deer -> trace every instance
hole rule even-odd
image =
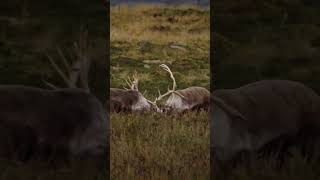
[[[109,138],[109,117],[104,106],[90,91],[88,83],[89,59],[87,55],[87,31],[85,30],[80,33],[79,42],[74,42],[74,49],[77,59],[70,65],[60,49],[57,50],[62,60],[68,71],[68,74],[63,71],[49,54],[47,56],[53,68],[59,74],[66,84],[66,88],[60,88],[52,83],[44,82],[52,89],[45,89],[20,85],[1,85],[0,88],[0,140],[0,155],[21,162],[26,162],[30,160],[39,159],[46,162],[59,161],[68,162],[72,159],[93,159],[98,167],[104,169],[108,166]]]
[[[139,91],[138,85],[139,83],[139,79],[137,73],[135,72],[133,76],[133,80],[132,81],[130,77],[127,78],[126,82],[130,89],[126,88],[122,89],[116,88],[110,88],[110,112],[118,112],[116,113],[123,112],[146,112],[151,111],[154,107],[156,111],[160,111],[160,109],[149,101],[149,100],[145,98],[143,94]]]
[[[155,98],[154,102],[148,100],[148,102],[158,109],[157,103],[164,98],[168,96],[169,96],[164,105],[164,108],[162,108],[161,112],[165,112],[174,111],[178,112],[195,111],[203,110],[208,111],[209,109],[210,97],[210,93],[206,88],[197,86],[193,86],[183,89],[177,90],[176,91],[177,87],[176,81],[172,72],[170,68],[165,64],[161,64],[160,67],[169,73],[170,77],[171,78],[173,82],[172,89],[168,89],[166,93],[162,94],[161,93],[159,89],[158,90],[159,96]]]
[[[250,155],[262,155],[262,157],[273,157],[281,168],[289,152],[289,147],[298,147],[307,158],[319,158],[319,155],[315,154],[319,149],[320,125],[320,96],[312,89],[299,82],[284,80],[262,80],[233,89],[219,89],[213,91],[211,99],[211,115],[210,119],[211,139],[212,167],[213,174],[217,175],[224,170],[235,167],[241,162],[245,162]]]

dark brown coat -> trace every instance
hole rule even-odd
[[[58,154],[67,157],[73,157],[85,155],[100,156],[106,157],[108,149],[108,118],[105,109],[99,101],[92,95],[79,89],[46,90],[37,88],[21,86],[0,86],[0,156],[20,158],[18,160],[25,160],[34,158],[38,156],[53,157]]]
[[[320,97],[311,89],[300,83],[286,80],[265,80],[246,85],[239,88],[233,89],[216,90],[213,92],[212,103],[211,129],[212,133],[211,143],[211,147],[216,158],[222,160],[235,158],[237,153],[242,152],[250,152],[259,151],[276,141],[280,139],[284,140],[285,150],[291,145],[298,145],[302,144],[306,141],[305,137],[312,137],[320,135]],[[222,153],[223,151],[223,155],[218,155]]]
[[[148,110],[150,109],[150,105],[140,92],[137,90],[133,90],[129,89],[129,90],[113,88],[110,88],[110,112],[124,112],[141,111]]]

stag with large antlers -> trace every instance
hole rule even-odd
[[[135,73],[132,81],[129,77],[126,81],[126,82],[129,87],[129,89],[125,88],[126,89],[110,88],[110,112],[137,112],[147,111],[151,110],[153,104],[150,104],[151,101],[147,100],[141,92],[139,91],[138,86],[139,80],[137,74],[138,73]]]
[[[68,77],[57,65],[50,56],[48,56],[52,66],[61,76],[66,83],[68,88],[60,88],[50,83],[46,83],[56,90],[47,90],[38,88],[22,86],[0,86],[0,110],[0,156],[11,157],[20,160],[25,160],[39,158],[46,160],[53,159],[57,160],[59,159],[66,160],[77,157],[85,158],[94,157],[95,162],[107,167],[108,145],[108,132],[109,120],[105,109],[96,97],[89,93],[89,87],[87,81],[88,66],[89,62],[85,51],[87,47],[86,44],[87,32],[84,32],[80,37],[79,43],[75,43],[74,49],[78,59],[70,66],[59,48],[58,52],[69,71]],[[77,79],[81,80],[80,84],[81,88],[77,88]]]
[[[228,172],[228,168],[221,167],[232,167],[236,159],[239,159],[244,152],[250,155],[261,152],[269,152],[266,154],[274,154],[281,165],[289,148],[293,146],[299,147],[307,158],[311,157],[315,160],[319,157],[320,119],[320,96],[310,88],[301,83],[287,80],[264,80],[248,84],[235,89],[221,89],[213,91],[212,101],[211,132],[212,130],[211,145],[211,151],[214,158],[212,167],[221,169],[214,169],[215,174],[219,174],[223,168]]]
[[[165,109],[162,111],[173,110],[178,112],[182,112],[188,110],[208,110],[209,106],[210,96],[210,92],[206,89],[202,87],[194,86],[186,88],[187,89],[176,90],[177,86],[176,81],[174,77],[172,72],[168,66],[164,64],[161,64],[160,67],[161,67],[170,74],[170,78],[172,79],[173,83],[172,89],[168,89],[167,93],[161,94],[159,90],[159,95],[154,101],[150,103],[156,106],[158,102],[164,98],[164,97],[169,96],[165,103]]]

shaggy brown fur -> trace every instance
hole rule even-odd
[[[193,87],[189,87],[185,89],[174,91],[177,92],[172,94],[171,95],[167,101],[167,105],[171,106],[170,105],[170,102],[168,105],[168,101],[169,103],[171,99],[180,98],[181,98],[180,96],[176,94],[177,93],[181,94],[184,98],[182,98],[182,100],[183,105],[187,105],[190,108],[185,110],[190,110],[195,111],[204,110],[208,111],[210,102],[210,92],[206,89],[202,87],[198,87],[194,86]],[[179,107],[171,107],[174,108],[179,109]]]
[[[35,158],[34,156],[38,156],[45,155],[48,159],[49,155],[55,157],[55,153],[67,157],[75,155],[88,154],[106,156],[108,148],[108,120],[103,106],[96,98],[88,93],[78,89],[47,90],[36,88],[21,86],[1,86],[0,89],[0,148],[0,155],[12,158],[17,156],[19,160],[25,160]],[[87,142],[94,142],[95,141],[100,142],[89,147]]]
[[[135,90],[127,90],[114,88],[110,88],[110,112],[130,112],[131,110],[131,106],[138,102],[139,96],[139,92]]]
[[[246,85],[237,89],[225,90],[218,90],[214,91],[213,96],[220,98],[231,107],[235,109],[245,117],[244,123],[248,126],[250,130],[257,133],[262,132],[267,129],[278,129],[284,131],[295,131],[303,125],[311,126],[320,129],[320,97],[311,89],[300,83],[296,82],[281,80],[265,80]]]
[[[320,136],[320,97],[311,89],[300,83],[286,80],[265,80],[246,85],[235,89],[215,90],[213,93],[212,103],[225,111],[228,115],[230,119],[226,121],[231,125],[231,133],[229,138],[235,139],[242,140],[241,134],[246,134],[250,135],[250,149],[238,149],[237,152],[245,151],[249,152],[264,151],[268,148],[274,148],[281,151],[281,155],[292,145],[302,146],[303,151],[306,152],[311,149],[305,148],[316,141],[308,144],[306,140],[312,138]],[[221,139],[216,139],[214,134],[215,130],[215,116],[213,113],[211,121],[211,131],[213,131],[211,142],[212,145]],[[225,146],[220,148],[227,150],[234,148],[232,143],[225,142]],[[213,154],[216,147],[211,146]],[[232,158],[236,158],[236,154],[232,154]],[[214,155],[216,159],[220,158]],[[243,147],[247,147],[245,144]]]
[[[131,89],[127,90],[114,88],[110,88],[110,112],[130,112],[137,111],[139,112],[146,111],[150,110],[150,105],[142,94],[136,89]]]

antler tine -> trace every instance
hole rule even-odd
[[[173,84],[172,91],[175,91],[177,84],[176,86],[176,82],[172,72],[169,67],[165,64],[161,64],[160,67],[161,67],[170,74],[170,78],[173,80]]]
[[[55,90],[60,89],[58,87],[51,83],[44,80],[42,81],[49,87]]]
[[[137,72],[135,69],[133,76],[133,82],[134,82],[136,87],[138,87],[139,79],[139,77]]]
[[[133,80],[129,77],[128,76],[128,81],[130,84],[130,88],[132,86],[133,82]]]
[[[67,69],[70,69],[70,65],[67,60],[65,55],[63,53],[60,47],[55,48],[57,49],[57,51],[61,58],[64,65]]]
[[[132,80],[130,76],[127,77],[127,79],[125,79],[126,83],[130,88],[130,89],[134,90],[138,90],[138,80],[139,80],[137,76],[138,75],[133,75],[133,79]]]
[[[127,90],[129,89],[124,86],[123,87],[123,88],[123,89]]]
[[[136,70],[135,70],[133,74],[133,78],[136,79],[138,78],[138,74]]]
[[[129,79],[130,78],[126,79],[125,80],[126,83],[130,88],[131,89],[132,82],[131,84]]]
[[[128,78],[129,84],[127,81],[128,86],[129,85],[132,90],[138,90],[138,84],[139,80],[136,70],[132,76],[132,80],[131,77],[128,76]]]
[[[144,95],[148,92],[147,91],[146,89],[143,93],[143,96],[146,96]]]
[[[132,77],[128,77],[129,82],[132,84],[133,82],[134,81],[130,78]]]
[[[155,108],[157,112],[161,112],[160,108],[158,107],[156,101],[157,103],[157,99],[156,97],[155,101],[151,101],[147,99],[146,99],[148,103],[155,107]]]
[[[157,106],[156,102],[153,102],[147,99],[146,99],[148,103],[149,103],[155,107],[157,111],[159,111],[159,107]]]
[[[71,88],[75,87],[75,84],[71,82],[68,78],[68,76],[64,73],[53,59],[49,54],[46,54],[47,57],[50,63],[55,70],[61,77],[67,85],[67,86]],[[52,86],[52,84],[50,85],[47,83],[46,84],[50,86],[51,88]]]

